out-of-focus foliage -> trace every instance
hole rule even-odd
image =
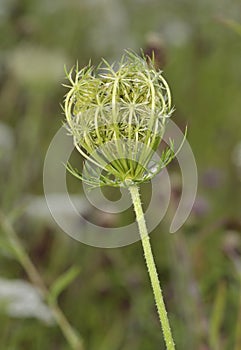
[[[157,0],[72,0],[66,1],[0,0],[0,206],[3,213],[13,219],[15,228],[28,253],[49,287],[73,265],[80,267],[80,274],[59,296],[59,303],[69,320],[84,338],[86,350],[133,349],[144,350],[159,349],[162,339],[139,243],[127,247],[112,250],[92,248],[72,240],[51,223],[43,203],[42,171],[45,154],[52,138],[61,125],[63,119],[61,105],[65,90],[60,84],[65,83],[64,64],[69,68],[78,61],[80,67],[88,64],[90,57],[94,65],[103,56],[110,61],[121,58],[124,47],[149,52],[155,47],[157,61],[171,87],[176,109],[174,120],[184,129],[188,123],[188,139],[195,154],[199,173],[199,185],[198,196],[190,218],[181,231],[174,235],[168,234],[169,220],[178,198],[181,179],[177,165],[169,167],[173,188],[172,204],[165,219],[151,236],[176,343],[179,350],[227,350],[240,349],[240,299],[241,223],[240,219],[241,139],[241,101],[240,97],[241,75],[241,38],[227,23],[241,23],[241,3],[236,0],[161,1]],[[12,350],[31,349],[69,349],[58,327],[41,322],[41,316],[30,319],[23,315],[18,319],[6,312],[8,303],[0,301],[0,349]],[[2,280],[27,280],[25,273],[14,258],[0,229],[0,276]],[[124,225],[129,216],[101,215],[98,211],[83,208],[90,220],[102,225]],[[68,175],[68,185],[72,193],[81,194],[81,183]],[[148,205],[150,186],[144,184],[142,191],[144,206]],[[64,211],[64,205],[59,199],[56,204]],[[72,154],[76,162],[81,162],[78,154]],[[113,190],[109,197],[119,195]]]

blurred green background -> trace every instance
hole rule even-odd
[[[0,205],[1,209],[0,248],[0,350],[41,349],[70,349],[60,329],[53,320],[48,306],[37,294],[8,242],[13,229],[48,287],[73,265],[80,269],[78,276],[68,282],[57,301],[69,321],[82,337],[85,350],[142,350],[165,349],[145,266],[140,243],[117,249],[100,249],[84,245],[70,238],[55,225],[45,206],[42,182],[42,172],[45,155],[52,138],[61,125],[63,118],[61,106],[66,89],[60,84],[65,83],[64,65],[70,68],[78,61],[80,66],[86,65],[90,58],[95,65],[104,57],[111,61],[121,58],[124,48],[130,48],[138,52],[141,47],[147,52],[155,51],[158,63],[171,87],[176,110],[174,120],[182,129],[188,123],[188,138],[196,158],[199,176],[198,195],[191,215],[181,230],[173,235],[168,232],[172,208],[176,206],[179,193],[180,171],[175,163],[168,168],[173,184],[173,194],[169,212],[152,234],[151,239],[176,344],[178,350],[241,350],[241,227],[240,208],[241,146],[241,29],[234,21],[241,23],[241,3],[237,0],[184,0],[180,1],[144,0],[62,0],[56,1],[18,0],[0,0]],[[100,225],[109,227],[118,223],[125,224],[126,217],[105,215],[86,208],[86,217]],[[81,183],[68,176],[69,187],[73,193],[81,194]],[[144,205],[148,205],[149,186],[142,187]],[[74,155],[81,162],[80,156]]]

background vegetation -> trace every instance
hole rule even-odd
[[[241,350],[241,240],[240,195],[241,163],[241,100],[240,96],[241,76],[241,29],[233,21],[241,22],[241,3],[237,0],[184,0],[180,1],[150,0],[70,0],[66,1],[0,0],[0,204],[1,208],[0,249],[0,349],[9,350],[34,349],[70,349],[60,329],[52,319],[49,307],[39,299],[27,283],[28,277],[9,245],[9,229],[5,220],[11,220],[10,230],[14,229],[48,287],[73,265],[81,271],[59,296],[59,304],[69,321],[83,338],[86,350],[140,350],[159,349],[162,338],[139,243],[116,249],[100,249],[84,245],[71,239],[54,224],[45,206],[42,183],[42,171],[44,159],[49,143],[63,120],[61,105],[65,90],[61,85],[64,81],[64,64],[70,67],[78,60],[80,66],[87,64],[90,58],[97,64],[102,56],[110,60],[119,59],[125,47],[138,51],[141,47],[149,53],[154,47],[159,64],[171,86],[176,108],[175,122],[183,128],[188,123],[188,139],[195,154],[199,175],[199,186],[197,199],[191,215],[182,230],[173,235],[168,233],[170,218],[166,217],[152,234],[152,242],[176,343],[178,350]],[[104,216],[92,210],[86,214],[98,224],[110,226],[117,220],[124,224],[125,217]],[[168,169],[173,181],[172,207],[176,205],[179,193],[180,173],[175,164]],[[81,194],[81,184],[69,176],[68,181],[72,192]],[[148,204],[148,184],[143,189],[143,202]]]

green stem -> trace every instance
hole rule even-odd
[[[0,225],[5,233],[8,240],[15,255],[17,259],[24,269],[28,277],[32,284],[36,286],[40,291],[44,299],[46,300],[56,322],[64,335],[66,340],[70,346],[74,350],[84,350],[83,343],[82,339],[80,337],[72,327],[65,316],[62,311],[56,303],[51,303],[50,301],[49,292],[41,276],[31,260],[25,251],[10,221],[0,212]]]
[[[141,238],[144,254],[145,259],[151,283],[158,313],[162,328],[167,350],[174,350],[175,346],[172,335],[168,318],[167,313],[164,302],[162,292],[160,285],[156,268],[150,243],[147,228],[145,221],[144,214],[142,208],[138,186],[132,184],[129,188],[135,212]]]

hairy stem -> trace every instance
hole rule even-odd
[[[156,268],[150,243],[146,224],[140,198],[139,190],[136,185],[130,185],[129,188],[135,212],[141,238],[144,254],[145,259],[151,283],[158,313],[166,345],[167,350],[174,350],[175,346],[172,335],[168,318],[167,313],[164,302],[162,292],[160,285]]]
[[[62,332],[71,349],[76,350],[84,350],[83,344],[82,340],[75,330],[74,330],[57,304],[49,301],[51,299],[47,288],[41,276],[31,260],[27,254],[12,225],[10,221],[0,212],[0,224],[2,228],[15,255],[18,261],[24,269],[31,283],[37,287],[51,310],[55,320]]]

